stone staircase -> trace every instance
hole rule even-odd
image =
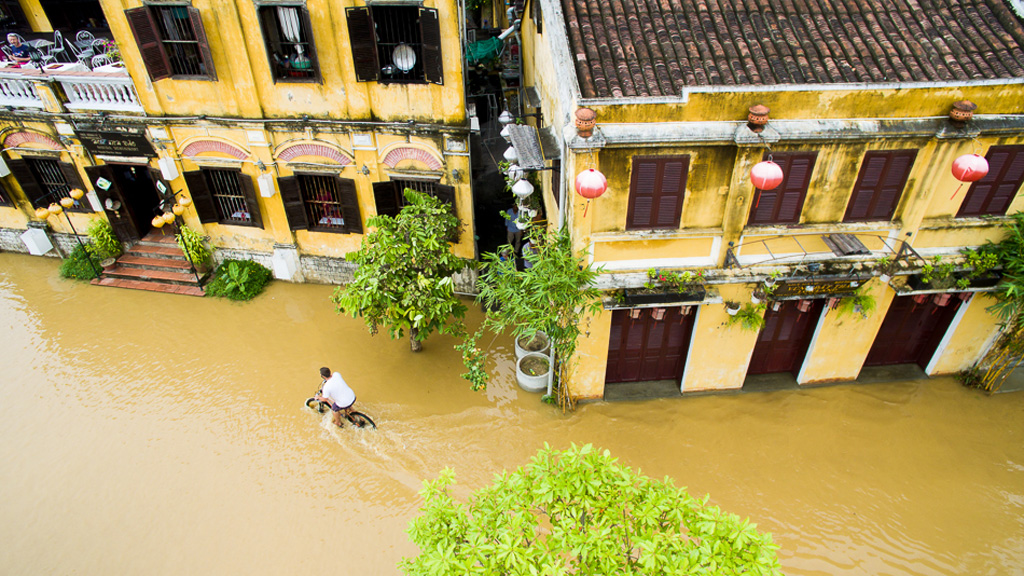
[[[201,297],[205,295],[202,285],[206,280],[208,275],[200,272],[198,280],[191,270],[191,265],[178,245],[173,234],[163,234],[159,232],[152,232],[118,259],[116,267],[109,271],[104,271],[99,278],[92,280],[93,285],[134,289],[195,296]]]

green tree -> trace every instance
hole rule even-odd
[[[497,475],[492,483],[474,493],[466,503],[455,502],[448,489],[455,481],[452,469],[445,469],[436,480],[424,482],[422,514],[411,522],[408,533],[420,549],[419,556],[403,559],[398,566],[409,576],[484,575],[564,575],[659,574],[712,575],[782,575],[771,535],[759,532],[754,524],[714,507],[674,486],[670,478],[656,481],[620,464],[605,451],[575,446],[560,452],[546,446],[524,467]]]
[[[373,335],[381,325],[386,326],[391,339],[401,338],[408,330],[412,352],[422,351],[422,343],[432,331],[457,334],[463,331],[462,321],[466,308],[455,294],[452,276],[471,263],[452,254],[447,239],[455,237],[459,222],[445,202],[407,188],[404,193],[407,204],[396,217],[383,215],[370,218],[367,224],[374,229],[364,236],[359,251],[348,254],[347,259],[359,265],[352,282],[336,290],[332,297],[338,312],[363,317]]]

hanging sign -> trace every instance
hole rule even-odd
[[[105,131],[78,130],[77,136],[88,151],[94,154],[122,156],[134,156],[155,157],[156,153],[143,132],[136,133],[125,131]]]
[[[105,191],[109,190],[111,186],[112,182],[105,178],[101,177],[96,180],[95,184],[97,187]]]
[[[797,297],[806,298],[825,295],[848,294],[855,291],[865,280],[860,278],[849,278],[837,279],[833,277],[832,279],[809,280],[792,280],[780,281],[772,294],[773,299]]]

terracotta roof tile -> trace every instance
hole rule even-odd
[[[584,97],[635,97],[677,95],[687,86],[875,82],[946,81],[1024,77],[1024,23],[1000,0],[562,0],[571,49]]]

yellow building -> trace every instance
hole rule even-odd
[[[66,85],[52,108],[66,124],[63,154],[75,155],[82,181],[98,203],[119,206],[104,211],[122,240],[131,245],[151,233],[151,219],[166,210],[172,195],[192,199],[183,222],[207,237],[217,259],[248,258],[270,266],[278,278],[297,281],[338,282],[352,274],[344,255],[359,247],[367,219],[377,214],[396,214],[402,204],[401,190],[409,186],[448,201],[464,225],[454,253],[471,259],[475,254],[467,121],[464,91],[459,3],[446,0],[411,3],[384,2],[266,1],[124,2],[101,0],[111,39],[117,42],[131,93],[130,102],[76,112]],[[26,209],[0,216],[0,225],[25,228]],[[54,138],[59,130],[52,122],[35,130]],[[95,84],[99,67],[75,74]],[[34,79],[42,100],[46,88]],[[95,109],[109,112],[97,118]]]
[[[581,399],[740,389],[764,379],[761,374],[781,374],[801,385],[855,380],[869,367],[916,364],[926,375],[956,372],[976,362],[998,332],[995,319],[986,311],[992,286],[957,269],[946,284],[921,282],[937,256],[959,264],[961,249],[999,238],[1004,217],[1024,207],[1018,195],[1024,176],[1024,27],[1020,16],[1002,2],[969,2],[981,18],[927,18],[930,10],[949,10],[898,1],[885,6],[824,2],[821,13],[805,14],[788,4],[759,8],[698,2],[648,3],[535,0],[522,20],[525,85],[537,87],[542,113],[559,140],[562,176],[545,183],[549,219],[569,225],[577,248],[588,251],[607,295],[603,312],[590,319],[572,392]],[[590,201],[574,193],[575,176],[593,167],[607,177],[607,192]],[[987,159],[986,177],[964,184],[954,176],[953,166],[974,153]],[[781,182],[751,181],[769,161],[782,170]],[[672,290],[673,277],[687,273],[704,277]],[[924,37],[953,39],[939,47],[917,40]],[[597,126],[586,136],[586,120],[595,114]],[[873,302],[876,308],[864,317],[859,311]],[[742,329],[744,316],[755,330]]]

